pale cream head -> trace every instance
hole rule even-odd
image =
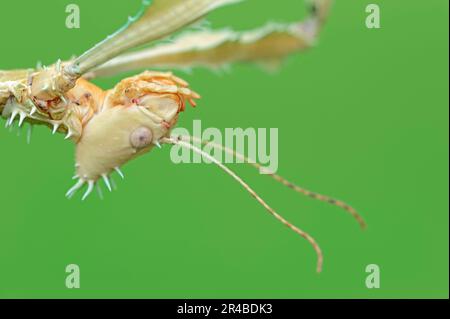
[[[176,124],[180,112],[184,110],[185,99],[196,98],[197,95],[189,90],[186,83],[170,74],[145,72],[141,75],[123,80],[112,90],[107,93],[103,103],[99,110],[84,127],[82,135],[76,146],[76,162],[77,176],[84,181],[96,181],[103,176],[108,175],[117,168],[121,167],[132,159],[148,152],[158,145],[161,138],[169,136],[172,127]]]

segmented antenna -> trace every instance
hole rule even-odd
[[[255,198],[267,211],[279,221],[301,236],[311,244],[316,253],[317,257],[317,271],[319,274],[322,270],[323,264],[323,254],[320,247],[314,238],[285,219],[280,215],[261,198],[246,182],[230,169],[221,163],[216,159],[210,155],[198,148],[192,145],[188,142],[183,141],[181,136],[177,138],[165,138],[161,139],[161,143],[176,145],[189,149],[201,155],[216,165],[223,170],[245,188],[249,192],[251,196]]]
[[[358,223],[362,229],[367,228],[367,224],[359,213],[351,206],[344,202],[340,200],[335,199],[328,196],[313,192],[307,189],[301,187],[294,184],[282,177],[273,173],[268,174],[264,174],[271,177],[278,182],[301,194],[313,199],[327,203],[331,205],[336,206],[344,210],[350,214]],[[209,145],[229,154],[230,154],[248,164],[249,164],[259,170],[263,170],[262,165],[254,161],[230,148],[216,143],[211,141],[205,141],[193,136],[179,136],[179,138],[185,141],[201,143],[203,145]]]

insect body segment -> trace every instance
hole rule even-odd
[[[5,101],[0,106],[0,112],[1,116],[7,119],[6,126],[12,126],[17,118],[20,127],[24,122],[28,122],[33,125],[38,124],[43,124],[49,126],[53,133],[61,132],[66,134],[66,138],[72,138],[75,142],[81,137],[83,127],[97,110],[103,99],[103,90],[83,79],[79,79],[76,86],[59,97],[49,100],[41,100],[32,94],[33,80],[34,76],[41,73],[38,71],[31,71],[19,78],[12,81],[0,82],[0,97]],[[4,76],[7,76],[5,71]]]
[[[129,161],[152,150],[155,146],[159,147],[161,138],[170,136],[170,131],[177,123],[180,112],[184,111],[187,100],[195,106],[194,99],[201,98],[198,94],[188,88],[188,84],[170,73],[144,72],[143,74],[123,80],[113,89],[105,93],[104,100],[98,112],[94,114],[83,130],[83,134],[76,146],[76,163],[77,177],[82,181],[87,183],[91,182],[95,183],[101,179],[106,180],[111,173]]]

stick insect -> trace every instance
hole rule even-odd
[[[82,188],[86,188],[83,201],[91,194],[95,186],[101,181],[111,190],[110,176],[114,171],[124,177],[120,169],[123,165],[163,144],[177,145],[201,154],[222,169],[246,189],[271,215],[308,241],[317,253],[317,272],[322,270],[323,258],[322,251],[314,238],[285,219],[263,200],[252,188],[230,169],[194,145],[193,142],[208,143],[189,136],[172,136],[171,131],[189,102],[193,107],[201,96],[189,88],[189,84],[171,72],[146,71],[140,74],[123,80],[110,90],[103,90],[91,83],[91,79],[108,76],[139,69],[182,69],[188,67],[216,68],[238,62],[266,63],[280,60],[289,55],[306,49],[312,46],[328,14],[331,0],[310,0],[310,14],[305,21],[288,24],[270,24],[255,30],[240,32],[229,30],[199,30],[182,33],[168,43],[159,41],[190,25],[197,23],[209,13],[224,6],[236,3],[242,0],[143,0],[139,13],[129,18],[125,26],[76,58],[64,62],[60,60],[48,67],[23,70],[0,71],[0,114],[6,121],[6,126],[10,127],[16,124],[20,127],[26,122],[32,125],[47,125],[54,133],[63,133],[67,139],[75,143],[76,183],[65,195],[70,198]],[[272,178],[297,192],[312,198],[340,207],[352,215],[364,229],[365,223],[355,209],[345,203],[294,185],[276,174],[270,174]],[[221,145],[213,146],[259,168],[259,164],[252,163],[243,155]],[[142,46],[153,42],[151,47]]]

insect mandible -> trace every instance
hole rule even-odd
[[[86,199],[99,181],[103,181],[107,188],[111,190],[110,174],[116,172],[123,177],[120,168],[131,160],[165,144],[178,145],[199,153],[222,169],[239,183],[274,217],[307,240],[317,253],[317,272],[322,270],[323,258],[322,251],[314,238],[286,220],[265,202],[253,189],[231,170],[192,143],[214,144],[189,136],[172,136],[171,132],[188,103],[194,107],[201,96],[190,88],[187,82],[169,72],[146,71],[138,75],[123,80],[110,90],[103,90],[91,83],[91,79],[139,69],[180,69],[190,67],[202,67],[217,68],[234,63],[245,62],[270,63],[312,46],[327,17],[332,0],[310,0],[310,14],[305,21],[288,24],[271,24],[251,31],[237,32],[230,30],[203,30],[191,31],[178,35],[169,43],[161,43],[129,53],[127,51],[167,37],[189,25],[196,23],[210,12],[226,5],[240,2],[240,0],[143,0],[138,14],[129,18],[125,26],[76,58],[66,62],[59,61],[48,67],[23,70],[0,71],[0,115],[6,119],[6,127],[15,125],[22,126],[24,122],[46,125],[55,133],[64,133],[66,138],[74,142],[76,147],[75,157],[76,183],[65,195],[70,198],[80,189],[87,188],[81,199]],[[364,229],[365,223],[355,209],[343,202],[310,191],[292,184],[277,174],[269,174],[273,179],[306,196],[338,206],[350,213]],[[252,163],[243,155],[221,145],[213,144],[215,148],[228,153],[258,168],[259,164]]]

